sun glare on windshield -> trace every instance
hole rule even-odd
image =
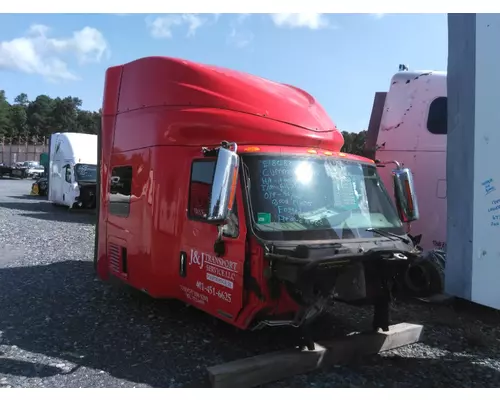
[[[295,172],[296,177],[298,182],[302,184],[307,184],[311,182],[313,175],[313,170],[311,165],[307,162],[303,161],[296,167]]]

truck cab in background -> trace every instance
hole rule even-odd
[[[64,132],[64,133],[53,133],[50,138],[49,153],[48,196],[48,200],[55,205],[61,205],[71,208],[75,207],[84,208],[95,208],[96,200],[97,164],[97,136],[83,133]]]
[[[396,166],[393,170],[391,186],[396,188],[396,208],[392,203],[372,160],[340,152],[344,139],[323,109],[310,94],[300,89],[239,72],[167,57],[148,57],[110,68],[106,72],[103,104],[102,133],[99,137],[99,172],[95,265],[98,276],[104,280],[118,280],[157,298],[177,298],[241,329],[257,329],[267,326],[287,325],[304,328],[333,301],[374,305],[373,329],[388,329],[390,296],[395,277],[406,269],[419,252],[405,234],[402,221],[409,222],[419,218],[410,170]]]
[[[419,202],[420,219],[412,223],[409,233],[413,236],[421,235],[420,246],[425,250],[446,249],[447,202],[446,183],[447,110],[446,72],[434,71],[400,71],[392,77],[388,91],[376,93],[369,127],[366,139],[364,156],[382,161],[396,160],[413,171],[415,188]],[[391,173],[387,168],[380,168],[379,173],[385,185],[390,188],[392,178]]]

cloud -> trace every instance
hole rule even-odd
[[[232,28],[227,40],[228,44],[234,45],[235,47],[242,48],[246,47],[252,42],[254,38],[254,34],[250,31],[238,31],[236,28]]]
[[[252,15],[245,12],[245,14],[240,14],[230,23],[231,31],[227,38],[227,43],[238,48],[243,48],[248,46],[254,39],[254,35],[252,31],[246,28],[242,28],[242,26],[247,19]]]
[[[323,14],[319,13],[278,13],[276,14],[271,14],[271,18],[275,25],[279,27],[298,28],[306,28],[314,30],[325,28],[329,26],[329,22]]]
[[[148,17],[146,19],[146,24],[152,37],[159,39],[166,38],[172,38],[174,28],[187,27],[187,37],[191,37],[195,36],[197,30],[204,25],[210,22],[209,18],[202,17],[198,14],[167,14],[156,18]],[[218,21],[220,14],[212,14],[214,23]]]
[[[58,38],[49,36],[50,28],[44,25],[31,25],[25,36],[6,41],[0,42],[0,70],[20,71],[29,74],[41,75],[50,81],[67,80],[75,80],[80,78],[69,70],[65,57],[71,55],[75,57],[80,64],[99,62],[104,55],[109,55],[107,42],[100,31],[88,26],[78,31],[74,31],[70,38]]]

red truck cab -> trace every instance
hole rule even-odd
[[[242,329],[254,329],[269,325],[305,326],[332,301],[375,303],[374,328],[387,329],[390,283],[396,274],[407,267],[416,251],[405,233],[401,220],[410,221],[418,216],[410,170],[398,168],[393,172],[397,209],[393,204],[377,173],[376,165],[369,159],[342,153],[343,137],[321,106],[312,96],[300,89],[236,71],[165,57],[146,57],[126,64],[109,68],[106,73],[100,144],[100,177],[95,259],[98,276],[104,280],[116,278],[157,298],[177,298]]]

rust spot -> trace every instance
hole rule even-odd
[[[419,78],[424,76],[428,76],[432,74],[432,72],[425,72],[427,73],[423,73],[419,75],[412,79],[415,80],[419,79]],[[409,78],[406,82],[406,84],[410,83],[411,81]]]
[[[430,72],[426,72],[428,73],[423,73],[418,76],[414,78],[415,80],[421,78],[419,77],[427,76],[433,74]]]
[[[401,122],[394,126],[393,127],[385,128],[384,127],[383,131],[389,132],[388,131],[396,129],[400,127],[403,123],[403,121],[401,121]]]

